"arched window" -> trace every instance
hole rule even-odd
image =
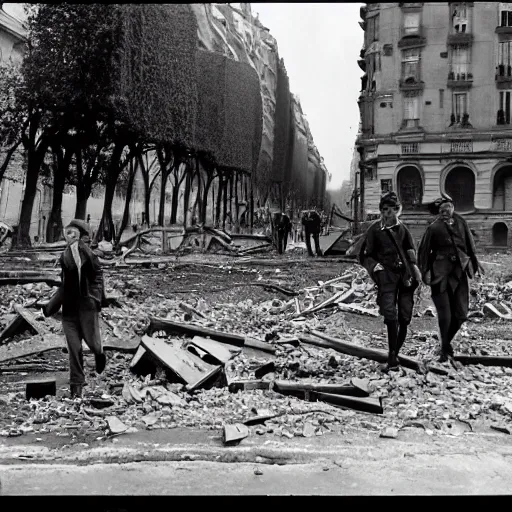
[[[504,211],[512,211],[512,166],[505,166],[498,170],[495,175],[493,181],[493,209]]]
[[[498,222],[493,225],[492,232],[492,242],[493,246],[497,246],[506,247],[508,240],[508,228],[506,224],[502,222]]]
[[[400,169],[397,176],[397,187],[400,201],[404,210],[414,210],[420,208],[423,194],[422,184],[422,180],[420,172],[415,166],[407,166]]]
[[[448,195],[452,197],[454,205],[457,210],[465,211],[474,209],[475,181],[474,173],[469,168],[460,166],[453,169],[447,175],[445,182],[445,190]]]

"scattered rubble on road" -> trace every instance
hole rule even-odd
[[[488,303],[512,305],[512,280],[503,285],[488,279],[476,282],[471,297],[471,323],[464,325],[455,342],[459,367],[434,362],[437,344],[436,319],[431,317],[432,307],[423,296],[415,306],[415,317],[430,325],[430,330],[413,329],[403,352],[401,372],[380,374],[377,363],[385,358],[387,346],[375,303],[376,290],[363,269],[355,265],[344,265],[339,276],[298,288],[285,265],[279,274],[270,269],[238,268],[210,263],[195,275],[192,265],[185,273],[177,264],[155,273],[106,271],[107,294],[113,298],[101,314],[104,345],[109,354],[107,368],[101,376],[94,374],[94,356],[85,350],[88,383],[82,400],[70,400],[66,377],[56,378],[56,397],[52,392],[44,398],[26,400],[26,382],[67,371],[67,355],[62,353],[64,342],[58,318],[43,318],[37,310],[55,289],[43,282],[1,287],[0,316],[0,434],[6,436],[51,432],[74,439],[79,433],[112,436],[136,430],[194,426],[222,430],[228,445],[244,434],[309,437],[359,428],[382,433],[382,437],[396,437],[402,428],[420,428],[430,435],[460,435],[470,431],[473,422],[484,421],[503,434],[512,432],[512,346],[507,338],[483,337],[470,327],[477,325],[485,334],[490,322],[499,322],[507,332],[506,320],[488,318]],[[223,287],[210,287],[220,271]],[[167,279],[167,294],[155,283]],[[352,326],[354,317],[360,328]]]

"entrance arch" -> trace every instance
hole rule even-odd
[[[453,199],[454,205],[457,210],[466,211],[474,209],[475,183],[475,177],[473,171],[467,167],[463,166],[459,166],[450,170],[445,180],[445,192]]]
[[[506,224],[502,222],[498,222],[493,225],[492,232],[492,242],[493,246],[507,247],[508,243],[508,228]]]
[[[493,209],[503,211],[512,211],[512,165],[507,165],[497,170],[494,176],[493,183]]]
[[[397,187],[399,198],[404,210],[412,210],[419,209],[421,205],[423,193],[422,178],[419,169],[412,165],[408,165],[399,169],[397,176]]]

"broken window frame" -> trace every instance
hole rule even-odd
[[[498,22],[498,27],[512,27],[512,3],[500,3],[499,7]]]

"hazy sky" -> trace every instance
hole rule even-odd
[[[316,145],[332,177],[329,188],[338,188],[343,180],[349,179],[352,154],[359,121],[358,100],[362,72],[357,64],[363,41],[363,32],[358,23],[360,3],[251,3],[253,14],[259,13],[259,19],[277,41],[280,57],[284,59],[292,92],[300,97],[302,108],[307,117]],[[22,4],[6,3],[4,9],[13,15],[22,15]]]
[[[259,19],[277,41],[280,56],[284,61],[290,81],[290,90],[299,96],[303,110],[306,115],[316,145],[332,178],[329,188],[338,188],[343,180],[350,178],[350,165],[359,122],[358,100],[362,73],[357,63],[363,42],[363,31],[358,23],[361,3],[251,3],[253,14],[259,13]]]

